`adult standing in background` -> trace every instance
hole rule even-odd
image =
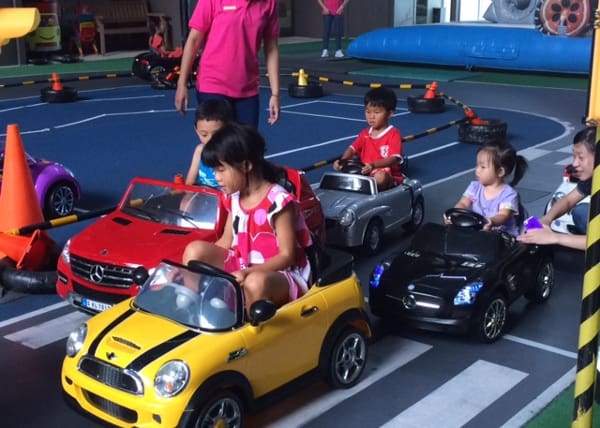
[[[269,103],[269,114],[268,123],[272,125],[278,120],[280,112],[279,51],[278,45],[279,27],[277,0],[199,0],[189,21],[190,32],[185,43],[175,97],[175,107],[180,113],[184,114],[189,105],[189,94],[187,85],[196,56],[202,47],[196,82],[196,92],[198,104],[207,99],[224,98],[230,102],[234,111],[234,118],[237,122],[258,127],[259,111],[259,84],[260,80],[259,59],[259,48],[263,46],[266,65],[271,92]]]
[[[317,0],[322,9],[323,21],[323,40],[321,57],[325,58],[329,56],[329,41],[332,29],[333,29],[336,46],[336,50],[334,56],[337,58],[343,58],[344,54],[342,50],[343,20],[343,11],[349,0]]]

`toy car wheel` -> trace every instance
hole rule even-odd
[[[507,131],[507,124],[505,121],[498,119],[488,119],[479,124],[473,124],[469,122],[462,123],[459,125],[458,134],[460,142],[483,145],[484,144],[496,142],[505,138]]]
[[[420,227],[424,220],[424,201],[422,196],[418,196],[415,200],[412,207],[412,213],[411,220],[403,226],[406,231],[410,232],[414,232]]]
[[[525,296],[528,300],[539,303],[548,300],[552,292],[554,284],[554,267],[551,260],[548,259],[543,262],[539,271],[533,288],[528,291]]]
[[[309,82],[306,86],[301,86],[296,83],[290,83],[288,86],[288,93],[291,97],[302,98],[319,98],[324,96],[322,84],[312,83]]]
[[[508,310],[505,298],[497,294],[492,297],[490,301],[486,304],[475,318],[474,331],[476,338],[483,342],[490,343],[495,341],[501,337],[505,327],[507,314]]]
[[[50,87],[42,88],[40,98],[42,102],[51,103],[61,103],[72,102],[76,100],[78,96],[77,90],[72,87],[65,86],[60,90],[55,90]]]
[[[435,96],[437,97],[431,99],[427,99],[422,97],[416,97],[408,96],[407,99],[408,108],[410,112],[415,113],[436,113],[443,112],[445,108],[445,102],[444,98]]]
[[[336,388],[349,388],[355,385],[358,381],[366,365],[367,359],[367,348],[366,341],[363,334],[357,329],[353,327],[349,327],[343,331],[336,341],[329,358],[327,370],[327,380],[331,387]]]
[[[72,186],[66,183],[57,183],[50,189],[46,195],[45,206],[45,216],[49,219],[70,215],[74,211],[75,197],[75,192]]]
[[[194,428],[209,427],[241,427],[243,422],[244,410],[242,403],[238,396],[232,392],[228,391],[223,391],[215,396],[215,398],[208,400],[200,409],[197,417],[192,425]]]
[[[381,247],[382,241],[383,232],[382,227],[380,221],[376,219],[372,219],[369,223],[365,231],[363,242],[362,249],[365,254],[370,255],[377,253]]]

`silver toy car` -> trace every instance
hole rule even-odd
[[[325,215],[326,233],[326,244],[347,247],[355,247],[362,246],[362,250],[368,254],[374,254],[380,249],[383,235],[402,226],[409,231],[414,231],[422,224],[424,217],[424,202],[422,186],[419,180],[406,178],[403,182],[388,190],[378,191],[375,178],[358,174],[339,172],[327,172],[322,177],[318,185],[313,185],[315,193],[320,200]]]

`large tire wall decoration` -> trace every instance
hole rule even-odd
[[[550,35],[562,35],[570,37],[584,36],[591,27],[593,13],[591,11],[596,9],[597,0],[541,0],[538,4],[534,17],[535,25],[537,29],[543,33]]]

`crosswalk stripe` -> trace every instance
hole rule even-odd
[[[381,427],[384,428],[392,428],[400,426],[404,428],[437,428],[441,426],[446,428],[461,427],[521,381],[529,374],[524,372],[500,365],[481,360],[478,360],[466,369],[415,404],[399,414]]]
[[[407,339],[387,337],[376,342],[369,347],[369,353],[368,362],[362,378],[357,385],[349,389],[333,390],[316,400],[280,418],[267,426],[272,427],[295,427],[303,425],[308,421],[317,417],[343,401],[368,387],[402,366],[410,362],[432,348],[433,346]]]
[[[31,327],[16,332],[8,335],[4,336],[8,340],[19,343],[32,349],[36,349],[65,338],[77,326],[89,318],[89,315],[79,312],[73,312],[65,315]]]

